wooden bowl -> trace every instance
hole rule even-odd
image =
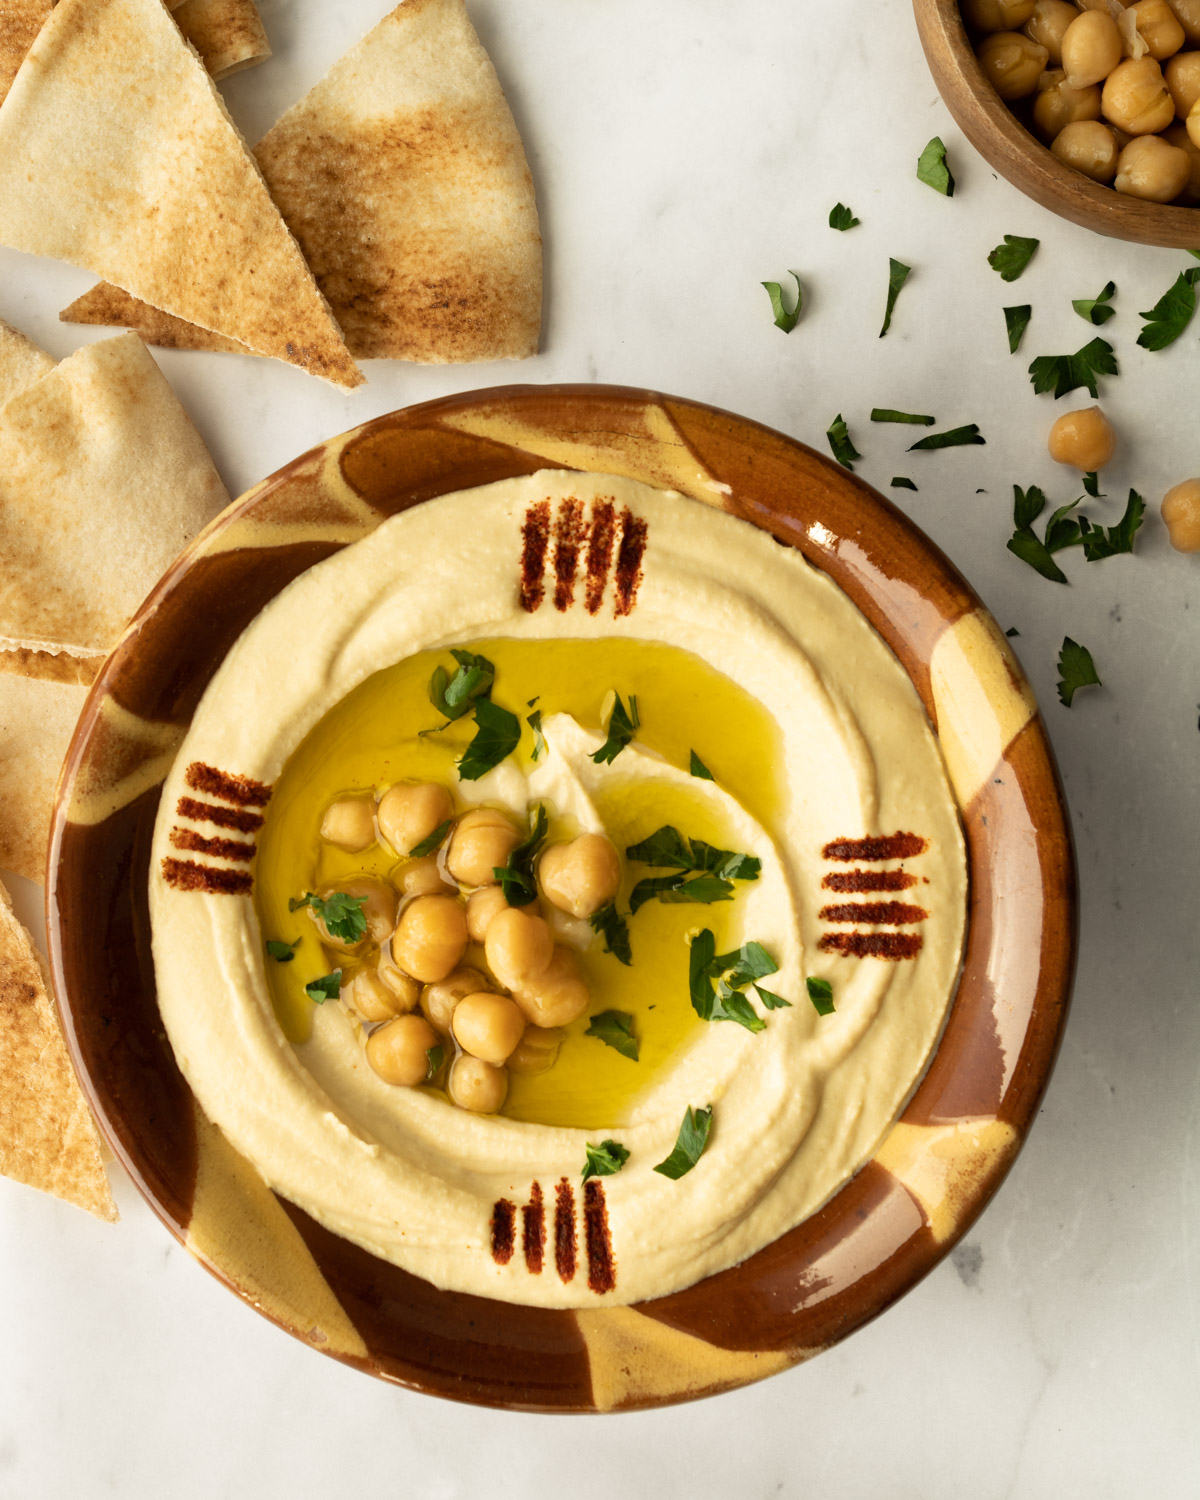
[[[1108,236],[1151,245],[1187,249],[1200,247],[1200,208],[1155,204],[1118,193],[1063,164],[1024,126],[984,76],[961,16],[957,0],[913,0],[917,27],[928,64],[946,106],[966,137],[999,173],[1037,203],[1076,224]]]
[[[744,1384],[813,1356],[877,1315],[942,1260],[996,1191],[1036,1115],[1062,1032],[1075,956],[1075,884],[1068,818],[1043,722],[1007,641],[955,568],[896,508],[829,460],[769,429],[695,403],[619,387],[512,387],[458,395],[379,418],[302,456],[232,505],[179,559],[148,600],[97,680],[78,726],[59,787],[46,888],[53,979],[71,1052],[110,1145],[173,1235],[239,1296],[309,1345],[381,1378],[443,1396],[509,1408],[583,1412],[663,1405]],[[934,722],[963,817],[971,889],[962,975],[940,1046],[912,1098],[870,1161],[817,1213],[742,1264],[656,1302],[578,1312],[545,1310],[443,1291],[340,1238],[270,1191],[203,1116],[179,1070],[157,1013],[148,916],[149,848],[163,781],[207,683],[244,627],[289,581],[406,508],[454,491],[548,466],[623,474],[725,509],[799,550],[843,588],[900,659]]]

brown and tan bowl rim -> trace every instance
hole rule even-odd
[[[1060,1043],[1075,961],[1077,908],[1069,822],[1052,751],[1031,693],[1008,643],[955,567],[897,508],[841,467],[770,428],[703,404],[619,386],[510,386],[465,393],[382,416],[301,456],[235,502],[188,548],[148,598],[92,688],[62,771],[49,856],[47,909],[52,977],[72,1057],[109,1143],[151,1206],[179,1241],[238,1295],[304,1342],[383,1379],[450,1398],[516,1409],[591,1411],[653,1407],[729,1389],[802,1361],[863,1325],[929,1272],[967,1230],[1002,1182],[1036,1113]],[[941,1044],[911,1100],[873,1158],[817,1214],[744,1263],[674,1295],[632,1307],[561,1313],[443,1292],[343,1241],[270,1192],[204,1120],[178,1070],[156,1013],[145,894],[149,843],[162,782],[202,689],[240,630],[287,581],[412,503],[546,466],[626,474],[738,515],[801,551],[845,590],[900,658],[936,724],[957,790],[967,839],[971,893],[964,971]]]

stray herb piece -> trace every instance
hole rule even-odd
[[[613,1175],[621,1170],[629,1158],[630,1153],[622,1144],[607,1138],[598,1147],[589,1142],[585,1144],[585,1165],[581,1175],[581,1181],[585,1182],[592,1177]]]
[[[438,1043],[426,1050],[427,1064],[426,1081],[432,1080],[442,1068],[444,1062],[445,1052],[443,1044]]]
[[[1121,519],[1115,526],[1107,528],[1091,525],[1086,518],[1080,518],[1080,524],[1085,558],[1088,562],[1103,560],[1109,557],[1133,552],[1135,536],[1142,523],[1145,509],[1145,502],[1137,492],[1130,489],[1126,509]]]
[[[1058,662],[1060,678],[1056,686],[1060,700],[1066,707],[1071,707],[1075,691],[1090,685],[1102,685],[1089,650],[1075,642],[1069,637],[1065,636]]]
[[[771,991],[756,983],[753,987],[763,1003],[766,1009],[771,1010],[782,1008],[791,1008],[791,1002]]]
[[[493,867],[493,872],[509,906],[520,907],[528,905],[536,899],[537,888],[533,873],[533,863],[545,840],[548,827],[548,819],[544,806],[538,803],[531,822],[530,835],[513,850],[505,867]]]
[[[1096,326],[1101,326],[1115,314],[1116,310],[1110,304],[1116,289],[1114,282],[1110,281],[1094,299],[1078,299],[1072,301],[1072,307],[1080,317]]]
[[[903,476],[894,476],[891,481],[891,487],[909,490],[914,492],[918,492],[918,488],[910,478]]]
[[[985,445],[986,440],[981,434],[977,424],[972,423],[957,428],[929,435],[910,446],[909,451],[929,451],[967,445]]]
[[[1098,396],[1097,377],[1101,375],[1117,375],[1119,371],[1113,348],[1106,340],[1097,337],[1072,355],[1042,356],[1034,359],[1028,369],[1035,393],[1040,394],[1053,390],[1055,400],[1079,387],[1086,387],[1094,398]]]
[[[289,899],[289,912],[308,907],[320,918],[331,937],[350,945],[358,941],[366,934],[367,924],[365,912],[366,898],[355,896],[342,892],[334,892],[328,898],[322,899],[309,891],[301,899]]]
[[[803,303],[803,289],[797,272],[790,269],[789,273],[796,282],[796,297],[794,308],[790,312],[785,309],[782,289],[779,283],[765,280],[762,285],[768,292],[773,313],[775,326],[786,333],[790,333],[798,323]]]
[[[1017,353],[1032,315],[1031,304],[1003,308],[1004,313],[1010,353]]]
[[[632,963],[630,936],[626,919],[618,914],[614,900],[610,900],[593,913],[587,920],[593,931],[603,937],[605,945],[604,951],[615,957],[622,963],[628,966]]]
[[[1005,282],[1012,282],[1019,278],[1026,268],[1038,248],[1040,241],[1036,239],[1005,234],[1003,244],[996,247],[987,257],[989,265],[998,273]]]
[[[1200,268],[1191,268],[1180,273],[1176,280],[1151,310],[1138,314],[1146,323],[1137,340],[1138,345],[1152,351],[1161,350],[1175,341],[1186,329],[1195,311],[1196,299],[1196,284],[1200,277]]]
[[[590,756],[596,764],[611,763],[621,751],[631,742],[640,723],[636,696],[630,694],[628,711],[618,693],[614,698],[614,705],[610,715],[605,743]]]
[[[711,970],[715,956],[715,937],[711,929],[703,929],[691,941],[689,948],[689,988],[692,1007],[703,1020],[711,1020],[715,998]]]
[[[688,840],[672,826],[666,824],[646,839],[626,848],[626,857],[636,862],[677,871],[670,875],[647,878],[637,883],[630,895],[631,914],[635,914],[647,901],[656,898],[669,903],[691,902],[703,904],[732,899],[734,880],[755,881],[761,872],[761,862],[757,857],[717,848],[698,840]]]
[[[520,739],[520,722],[516,715],[484,697],[475,704],[476,733],[458,764],[459,778],[465,780],[477,780],[503,761],[516,749]]]
[[[409,853],[411,857],[422,858],[430,854],[440,847],[447,835],[452,825],[452,819],[447,819],[442,823],[428,836],[410,849]]]
[[[483,656],[452,648],[451,653],[458,665],[452,677],[439,665],[432,675],[429,691],[430,702],[451,722],[465,715],[478,700],[489,696],[495,678],[495,669],[492,663]]]
[[[806,979],[806,986],[809,998],[818,1014],[824,1016],[835,1013],[835,1008],[831,983],[826,979],[809,976]]]
[[[694,777],[710,781],[714,780],[712,774],[693,749],[690,753],[690,774]]]
[[[1020,634],[1019,630],[1015,627],[1011,627],[1005,631],[1005,636],[1008,638],[1014,638],[1019,636]]]
[[[828,429],[826,435],[832,452],[837,462],[849,471],[853,472],[853,462],[861,459],[850,438],[843,416],[840,412]]]
[[[338,969],[305,985],[305,993],[314,1003],[321,1004],[330,999],[338,999],[340,992],[342,971]]]
[[[536,710],[526,717],[526,722],[533,731],[535,738],[535,744],[531,756],[533,762],[538,761],[546,749],[546,742],[542,732],[542,710]]]
[[[897,298],[911,271],[911,267],[907,266],[893,258],[889,258],[889,273],[888,292],[885,316],[879,337],[885,336],[890,327]]]
[[[892,409],[873,408],[870,417],[871,422],[886,423],[897,423],[930,426],[935,424],[935,417],[928,415],[907,413]]]
[[[708,1021],[731,1020],[754,1032],[765,1030],[765,1023],[740,991],[777,971],[777,964],[760,943],[750,942],[731,952],[719,955],[715,954],[715,938],[710,929],[703,929],[691,942],[689,956],[689,990],[692,1006],[701,1019]]]
[[[1094,498],[1100,498],[1098,474],[1094,470],[1083,475],[1083,484],[1086,494]]]
[[[947,162],[945,146],[939,137],[934,137],[926,146],[919,157],[917,167],[917,176],[920,181],[947,197],[952,197],[954,193],[955,183]]]
[[[615,1010],[607,1010],[592,1017],[584,1035],[597,1038],[617,1051],[623,1056],[635,1062],[639,1060],[639,1042],[633,1031],[633,1014]]]
[[[294,958],[296,949],[302,939],[298,938],[290,944],[277,940],[266,940],[266,950],[269,956],[280,963],[291,962]]]
[[[830,212],[828,223],[831,228],[843,232],[859,225],[861,221],[852,212],[847,206],[839,202]]]
[[[664,1161],[656,1165],[653,1170],[676,1181],[694,1168],[706,1146],[711,1126],[713,1111],[710,1105],[706,1108],[688,1108],[684,1116],[674,1149]]]
[[[1052,554],[1072,546],[1082,546],[1087,561],[1097,561],[1134,550],[1134,539],[1143,519],[1145,507],[1142,497],[1135,491],[1130,491],[1126,509],[1120,521],[1113,527],[1096,526],[1086,516],[1074,517],[1069,513],[1080,503],[1081,497],[1055,510],[1047,523],[1043,540],[1031,528],[1047,503],[1043,493],[1037,486],[1025,491],[1014,485],[1014,519],[1017,527],[1007,544],[1009,550],[1051,581],[1067,583],[1066,576],[1052,559]]]

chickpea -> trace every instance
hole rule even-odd
[[[1117,127],[1133,136],[1147,135],[1167,128],[1174,118],[1174,103],[1168,91],[1158,62],[1149,56],[1138,60],[1127,59],[1119,64],[1108,77],[1102,90],[1102,113]]]
[[[1186,119],[1192,107],[1200,97],[1200,51],[1180,52],[1169,59],[1164,70],[1165,81],[1174,103],[1177,117],[1182,120]]]
[[[472,942],[481,944],[485,942],[487,930],[493,918],[500,912],[510,907],[502,888],[498,884],[479,888],[467,900],[467,919],[469,936]]]
[[[469,967],[457,968],[442,980],[427,986],[422,993],[420,1001],[422,1011],[438,1031],[445,1035],[451,1035],[453,1014],[459,1002],[464,996],[487,990],[489,982],[482,973]]]
[[[375,843],[374,804],[370,799],[358,797],[336,800],[325,810],[320,829],[320,837],[325,841],[352,853],[361,852]]]
[[[393,1013],[405,1013],[415,1009],[420,997],[421,987],[417,981],[405,973],[392,960],[381,957],[376,970],[381,983],[386,987],[393,997]]]
[[[428,1050],[439,1044],[437,1034],[423,1017],[411,1014],[397,1017],[372,1032],[366,1043],[366,1057],[371,1068],[387,1083],[400,1086],[415,1086],[424,1082],[429,1074]]]
[[[1191,178],[1191,160],[1189,154],[1158,136],[1150,135],[1134,139],[1120,153],[1114,186],[1118,192],[1141,199],[1159,203],[1169,203],[1183,193]]]
[[[451,1066],[447,1086],[451,1100],[459,1107],[476,1113],[493,1114],[501,1109],[507,1093],[507,1073],[503,1067],[496,1067],[481,1059],[465,1054],[458,1057]]]
[[[458,822],[452,835],[445,865],[454,879],[467,886],[483,886],[495,883],[494,869],[506,865],[513,850],[522,840],[522,836],[511,818],[498,809],[479,808],[466,813]]]
[[[1062,62],[1062,40],[1067,28],[1080,14],[1079,8],[1068,0],[1037,0],[1034,12],[1023,28],[1026,35],[1036,43],[1046,48],[1050,62],[1057,66]]]
[[[1192,143],[1200,149],[1200,100],[1197,100],[1189,112],[1185,122],[1186,131]]]
[[[465,909],[459,901],[449,896],[430,895],[417,897],[406,906],[400,918],[392,943],[393,956],[401,968],[414,978],[426,983],[442,980],[457,966],[465,950],[467,941]]]
[[[453,815],[453,806],[450,794],[444,787],[431,783],[397,783],[386,791],[378,804],[376,815],[380,832],[391,848],[399,855],[407,855]]]
[[[453,1035],[464,1052],[497,1066],[503,1065],[520,1041],[525,1028],[525,1017],[517,1004],[506,996],[487,991],[480,991],[463,997],[453,1013]]]
[[[1112,131],[1098,120],[1076,122],[1066,125],[1049,148],[1057,158],[1097,182],[1109,183],[1115,174],[1118,156],[1118,148]]]
[[[1048,451],[1054,460],[1085,473],[1102,469],[1112,458],[1116,444],[1115,432],[1098,405],[1064,414],[1053,423],[1048,440]]]
[[[514,998],[530,1022],[541,1028],[564,1026],[574,1020],[586,1010],[590,997],[586,981],[582,978],[574,951],[562,945],[555,945],[550,963],[542,973],[514,990]]]
[[[1086,11],[1070,24],[1062,39],[1061,58],[1070,86],[1080,88],[1099,83],[1106,79],[1121,62],[1123,51],[1122,39],[1116,23],[1107,11]]]
[[[554,951],[553,939],[548,925],[542,917],[526,908],[510,908],[495,915],[489,925],[485,942],[485,953],[488,965],[497,980],[504,988],[515,991],[518,986],[539,977],[550,964]]]
[[[364,876],[342,882],[336,886],[326,888],[319,894],[326,900],[336,893],[365,899],[366,904],[362,909],[366,919],[366,931],[363,937],[352,942],[333,936],[329,931],[323,919],[310,909],[310,914],[316,922],[323,943],[341,952],[353,952],[367,941],[377,944],[385,942],[395,929],[398,897],[393,887],[382,879]]]
[[[431,854],[415,861],[405,866],[401,875],[400,882],[404,894],[412,896],[457,893],[457,887],[447,880],[439,867],[437,855]]]
[[[563,1038],[563,1032],[557,1028],[544,1028],[528,1024],[520,1041],[507,1060],[508,1072],[522,1076],[536,1076],[547,1072],[555,1063]]]
[[[1200,0],[1167,0],[1170,6],[1184,31],[1187,41],[1193,45],[1200,45]]]
[[[998,32],[986,37],[979,47],[978,56],[982,71],[1001,99],[1011,101],[1028,96],[1034,92],[1049,59],[1048,50],[1018,32]]]
[[[1023,25],[1034,13],[1038,0],[962,0],[961,10],[967,23],[978,31],[995,32],[1012,30]]]
[[[1191,173],[1189,182],[1180,197],[1191,203],[1200,203],[1200,146],[1193,143],[1184,124],[1178,123],[1166,130],[1163,137],[1170,144],[1184,150],[1188,154],[1191,165]]]
[[[409,1008],[400,1004],[397,997],[383,981],[376,969],[362,969],[341,987],[341,996],[363,1020],[371,1023],[384,1021]]]
[[[1033,107],[1033,117],[1036,128],[1045,141],[1052,142],[1068,124],[1078,121],[1094,121],[1100,118],[1101,92],[1098,86],[1092,85],[1085,88],[1075,88],[1066,83],[1064,73],[1046,75],[1054,80],[1037,94]]]
[[[543,853],[538,866],[538,881],[544,895],[556,908],[577,918],[587,918],[616,895],[620,880],[620,864],[616,849],[608,838],[599,833],[585,833],[568,842],[552,845]]]
[[[1127,8],[1126,14],[1135,18],[1136,31],[1146,46],[1149,56],[1161,62],[1180,51],[1186,40],[1183,28],[1165,0],[1137,0]]]
[[[1162,501],[1161,512],[1172,547],[1181,552],[1190,553],[1200,552],[1200,478],[1184,480],[1170,489]]]

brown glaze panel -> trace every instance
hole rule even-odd
[[[340,460],[342,475],[348,485],[373,507],[388,515],[439,495],[533,472],[545,465],[536,458],[490,440],[444,430],[422,423],[422,407],[368,425],[346,445]]]

